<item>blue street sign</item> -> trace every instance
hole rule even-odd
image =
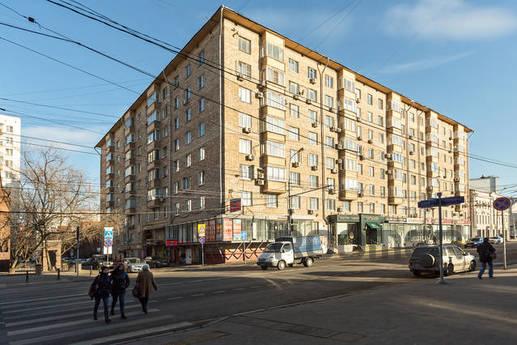
[[[201,244],[202,245],[204,245],[206,241],[205,237],[201,237],[200,236],[199,241]]]
[[[465,202],[465,200],[463,196],[456,196],[454,197],[450,197],[442,198],[441,201],[441,206],[449,206],[459,204],[461,204]],[[427,208],[438,207],[439,203],[439,199],[437,198],[433,198],[431,199],[423,200],[418,202],[418,207],[421,208]]]

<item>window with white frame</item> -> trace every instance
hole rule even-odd
[[[332,76],[326,75],[325,76],[325,86],[328,88],[333,88],[334,86],[334,78]]]
[[[318,188],[319,184],[319,177],[316,175],[309,175],[309,187],[312,188]]]
[[[188,212],[192,211],[192,200],[190,199],[186,201],[186,209]]]
[[[285,158],[285,145],[286,144],[277,142],[271,141],[266,141],[266,154],[272,156],[281,158]]]
[[[198,174],[198,183],[200,186],[205,184],[205,171],[199,171]]]
[[[299,196],[292,196],[290,199],[290,208],[295,210],[300,209],[301,199],[301,197]]]
[[[186,167],[191,167],[192,163],[192,156],[191,154],[187,154],[186,157]]]
[[[318,115],[317,117],[317,112],[313,110],[309,110],[308,112],[308,116],[311,122],[311,123],[315,123],[319,122],[317,120]]]
[[[314,166],[318,166],[318,155],[314,154],[309,154],[308,157],[308,166],[312,167]]]
[[[327,147],[331,147],[333,148],[335,144],[335,140],[334,137],[328,136],[326,136],[325,139],[325,144]]]
[[[251,90],[241,87],[239,87],[239,98],[241,102],[247,103],[251,103]]]
[[[280,46],[275,45],[272,43],[268,42],[267,45],[267,50],[266,52],[267,56],[279,61],[283,62],[284,57],[283,56],[283,48]]]
[[[237,70],[239,75],[249,78],[251,78],[252,68],[252,66],[251,65],[241,61],[238,61],[237,64]]]
[[[187,64],[185,67],[185,78],[191,77],[190,76],[192,73],[192,69],[191,64]]]
[[[300,173],[294,172],[290,172],[289,178],[291,185],[295,185],[299,186],[301,182],[300,175],[301,177]]]
[[[199,137],[201,137],[205,136],[206,132],[206,124],[203,122],[198,124],[198,131]]]
[[[314,132],[309,132],[308,135],[308,143],[311,145],[317,145],[318,143],[318,134]]]
[[[238,44],[239,48],[239,50],[245,53],[250,54],[251,54],[251,41],[241,36],[239,36]]]
[[[336,200],[334,199],[326,199],[326,208],[331,211],[334,211],[336,208]]]
[[[289,126],[288,129],[288,137],[290,140],[299,141],[300,136],[299,132],[299,128]]]
[[[299,106],[291,103],[290,105],[289,103],[289,113],[291,118],[299,118],[300,116]]]
[[[300,94],[300,87],[298,83],[291,81],[289,81],[289,92],[296,95]]]
[[[175,172],[179,172],[180,170],[180,162],[179,160],[175,160],[173,163],[173,167]]]
[[[317,77],[317,73],[316,69],[312,68],[313,67],[308,67],[307,73],[307,77],[310,79],[316,79]]]
[[[200,209],[202,210],[206,208],[206,198],[205,196],[201,196],[200,199]]]
[[[284,73],[282,70],[269,66],[267,66],[266,71],[266,80],[275,83],[275,84],[284,85]]]
[[[187,90],[186,88],[184,92],[185,98],[185,100],[188,102],[192,97],[192,92],[191,88],[187,88]]]
[[[203,74],[199,76],[198,75],[197,82],[198,89],[203,89],[206,85],[206,76]]]
[[[245,154],[251,154],[252,141],[250,140],[244,139],[240,139],[239,142],[239,152]]]
[[[308,87],[307,92],[307,99],[308,99],[314,102],[317,102],[317,91],[313,89],[309,89]]]
[[[240,164],[240,178],[243,179],[249,180],[253,178],[253,167],[249,165]]]
[[[192,110],[191,108],[187,108],[185,111],[185,116],[186,122],[190,122],[192,119]]]
[[[241,205],[244,206],[252,206],[252,192],[246,191],[241,191]]]
[[[206,152],[204,147],[200,147],[202,148],[199,148],[199,160],[201,161],[205,159]]]
[[[191,143],[192,143],[192,133],[191,131],[187,131],[185,134],[185,142],[187,145]]]
[[[335,121],[334,116],[332,116],[326,115],[324,119],[325,123],[325,126],[329,128],[332,127],[334,127],[335,123]]]
[[[267,90],[266,93],[266,103],[267,105],[278,109],[285,110],[285,96],[280,93],[271,90]]]
[[[335,169],[335,167],[336,163],[334,158],[330,157],[326,157],[325,160],[325,165],[327,169]]]
[[[299,62],[293,59],[289,58],[288,63],[288,69],[293,72],[298,73],[299,73]]]
[[[250,115],[242,113],[239,113],[239,126],[242,128],[252,128],[252,118]]]
[[[319,208],[319,199],[314,197],[310,197],[308,200],[308,209],[311,210],[318,210]]]
[[[284,182],[285,180],[285,170],[284,168],[278,167],[268,166],[266,170],[267,170],[267,176],[268,180]]]
[[[326,106],[331,108],[334,107],[334,99],[333,97],[329,95],[325,95],[324,100],[325,107]]]
[[[267,131],[279,134],[285,135],[285,121],[282,119],[276,117],[270,116],[266,116],[266,131]]]
[[[266,197],[266,207],[271,208],[277,208],[278,206],[278,196],[273,194],[267,194]]]

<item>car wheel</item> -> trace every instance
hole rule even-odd
[[[262,265],[260,266],[262,270],[266,270],[269,268],[265,265]]]
[[[311,267],[313,264],[313,259],[310,257],[308,257],[303,261],[303,265],[306,267]]]
[[[472,260],[474,261],[471,261],[469,267],[469,271],[475,271],[476,269],[476,261]]]
[[[284,270],[286,266],[286,265],[285,261],[282,260],[278,262],[277,266],[278,270]]]
[[[412,271],[413,275],[417,277],[418,277],[422,274],[421,273],[419,270],[416,270]]]

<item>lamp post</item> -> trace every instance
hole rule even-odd
[[[291,190],[290,171],[293,157],[297,156],[300,152],[304,150],[303,146],[302,148],[299,149],[289,157],[288,168],[288,177],[287,175],[288,182],[288,186],[287,190],[288,194],[287,205],[288,210],[287,221],[287,228],[289,236],[293,235],[292,234],[292,225],[291,225],[293,209],[291,207]]]

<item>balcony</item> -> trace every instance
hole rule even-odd
[[[160,165],[160,160],[156,159],[155,159],[150,162],[148,162],[147,166],[147,170],[150,171],[150,170],[159,169]]]
[[[265,130],[261,132],[261,140],[264,141],[287,142],[286,141],[286,136],[283,134],[281,134],[266,130]]]
[[[344,201],[349,201],[358,199],[359,195],[358,191],[356,190],[352,190],[348,189],[350,190],[340,190],[339,193],[339,200]]]
[[[404,198],[399,196],[391,195],[391,193],[389,193],[388,196],[388,204],[393,205],[399,205],[403,203],[404,202]]]
[[[161,187],[161,183],[160,179],[156,178],[154,178],[154,179],[148,182],[148,187],[149,189],[154,188],[152,189]]]
[[[284,109],[280,109],[264,103],[260,108],[260,114],[263,116],[269,115],[271,116],[275,116],[282,119],[285,119],[286,110],[285,106]]]
[[[286,192],[286,186],[287,184],[284,180],[283,182],[279,181],[273,181],[265,179],[264,181],[264,185],[262,186],[261,191],[263,193],[268,193],[281,194]]]
[[[134,150],[136,148],[136,144],[133,140],[133,142],[126,143],[124,149],[125,147],[125,152],[127,152],[131,150]]]
[[[116,203],[112,200],[107,200],[106,203],[106,208],[113,208],[115,204]]]
[[[153,132],[154,131],[160,128],[160,121],[158,120],[154,120],[148,124],[147,127],[147,133]]]
[[[157,197],[153,199],[147,201],[147,204],[148,208],[159,208],[161,205],[164,199],[161,197]]]
[[[266,55],[266,56],[261,57],[260,61],[262,66],[269,66],[274,67],[278,69],[283,70],[285,69],[284,63]]]
[[[124,180],[126,184],[131,182],[135,182],[136,180],[136,174],[133,173],[129,175],[126,175]]]
[[[280,166],[285,166],[286,162],[286,159],[284,158],[274,156],[265,154],[263,154],[260,159],[260,162],[261,166],[273,165]]]
[[[124,166],[126,168],[132,165],[136,165],[136,159],[135,157],[131,157],[127,159],[125,159]]]

